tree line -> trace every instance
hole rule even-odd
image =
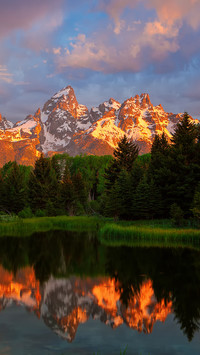
[[[30,216],[78,215],[96,213],[103,215],[126,220],[141,219],[168,218],[172,215],[178,225],[184,217],[188,218],[194,215],[196,219],[200,219],[200,130],[199,125],[192,122],[186,112],[175,129],[170,142],[163,132],[162,136],[156,135],[152,145],[151,154],[139,155],[139,150],[136,144],[125,136],[120,140],[117,147],[114,151],[113,157],[109,156],[81,156],[71,157],[66,154],[56,155],[51,158],[47,158],[42,155],[36,161],[34,168],[19,165],[15,162],[8,162],[0,171],[0,209],[3,213],[7,212],[21,215],[23,217]]]

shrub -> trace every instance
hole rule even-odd
[[[172,203],[170,210],[170,214],[172,221],[175,226],[181,226],[183,224],[183,220],[184,214],[181,208],[175,203],[173,205]]]
[[[45,217],[46,215],[46,211],[41,209],[37,209],[39,210],[36,210],[35,215],[37,217]]]
[[[92,214],[100,213],[100,205],[98,201],[96,200],[91,200],[89,203],[89,212]]]
[[[18,216],[21,218],[29,218],[33,217],[33,215],[32,211],[30,207],[26,207],[18,213]]]

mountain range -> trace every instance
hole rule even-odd
[[[167,113],[161,105],[153,106],[147,93],[137,95],[126,100],[121,104],[112,98],[102,103],[97,107],[92,107],[89,111],[86,106],[79,104],[77,100],[72,86],[67,86],[51,97],[44,105],[42,109],[39,108],[34,115],[28,115],[25,119],[14,124],[0,114],[0,167],[9,161],[16,160],[19,164],[30,165],[34,165],[35,160],[42,152],[47,156],[51,156],[56,153],[67,153],[72,156],[79,154],[90,154],[99,155],[112,154],[118,142],[124,135],[136,142],[140,149],[140,154],[149,152],[155,135],[165,132],[169,140],[176,124],[182,116],[182,114]]]

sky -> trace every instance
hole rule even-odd
[[[19,0],[0,0],[0,113],[8,119],[14,122],[24,119],[28,114],[32,114],[48,100],[51,96],[64,87],[70,85],[74,88],[77,99],[80,104],[86,104],[89,109],[112,97],[122,103],[126,99],[145,92],[149,93],[153,105],[161,104],[166,111],[176,113],[187,111],[194,117],[200,118],[200,0]]]

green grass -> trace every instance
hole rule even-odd
[[[0,236],[29,236],[34,233],[39,232],[46,232],[54,230],[81,232],[91,232],[98,233],[99,240],[104,244],[112,246],[119,246],[123,245],[130,246],[148,246],[183,247],[187,246],[189,247],[200,246],[200,230],[186,227],[184,228],[174,228],[169,220],[137,221],[127,221],[113,222],[113,219],[83,216],[78,217],[60,216],[55,217],[37,217],[26,219],[11,219],[8,221],[0,221]]]
[[[36,217],[28,219],[19,219],[7,222],[0,222],[0,236],[29,236],[34,233],[39,232],[46,232],[54,230],[61,230],[81,232],[95,232],[102,226],[110,219],[106,219],[97,217],[77,217],[59,216],[57,217]]]
[[[186,245],[191,247],[196,246],[200,246],[200,230],[196,229],[188,228],[173,228],[170,223],[170,221],[163,223],[160,221],[138,221],[136,222],[121,222],[117,224],[113,223],[106,224],[100,229],[99,234],[99,238],[102,243],[107,245],[118,246],[126,245],[127,246],[150,246],[185,247]],[[166,227],[167,222],[168,226]]]

